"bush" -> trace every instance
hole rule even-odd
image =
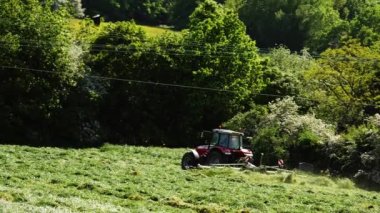
[[[246,136],[251,136],[256,135],[259,128],[259,124],[268,113],[268,110],[266,106],[258,105],[253,105],[251,110],[247,112],[243,113],[239,113],[233,117],[233,118],[226,122],[223,126],[228,129],[232,129],[238,131],[242,131],[244,132]]]
[[[288,167],[296,167],[300,161],[305,162],[314,163],[319,167],[324,167],[327,165],[326,158],[324,154],[324,145],[331,142],[336,141],[338,137],[334,133],[333,126],[326,124],[321,120],[316,118],[313,114],[308,114],[302,115],[298,113],[299,107],[291,97],[269,103],[269,114],[264,107],[257,107],[244,114],[240,114],[229,121],[227,126],[235,123],[239,128],[246,129],[246,132],[253,133],[252,145],[255,153],[264,153],[263,163],[268,164],[275,164],[278,159],[284,159]],[[255,154],[255,163],[259,162],[260,155]],[[260,114],[259,112],[265,112]]]
[[[356,127],[350,127],[340,140],[334,143],[328,144],[327,149],[330,163],[329,166],[334,173],[337,173],[350,176],[355,178],[357,182],[380,184],[380,142],[380,118],[379,114],[377,114],[368,118],[366,124]]]
[[[289,145],[288,150],[289,154],[288,165],[292,167],[297,167],[300,162],[306,162],[315,164],[316,167],[320,168],[324,168],[326,164],[323,151],[323,143],[320,143],[320,137],[312,131],[308,129],[303,129],[305,130],[300,131],[296,139],[296,143]]]
[[[284,145],[288,139],[286,137],[282,137],[278,134],[279,132],[279,128],[274,126],[268,127],[259,129],[258,134],[253,137],[252,144],[254,152],[255,152],[254,157],[255,163],[259,163],[261,155],[259,153],[264,153],[263,160],[262,164],[271,164],[275,163],[279,159],[288,159],[288,154]]]

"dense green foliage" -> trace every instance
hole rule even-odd
[[[351,40],[339,48],[326,50],[318,61],[318,66],[315,66],[308,74],[309,81],[315,83],[309,87],[315,92],[310,93],[310,98],[317,100],[325,100],[319,104],[317,109],[320,110],[319,115],[331,122],[337,122],[339,128],[347,128],[348,125],[359,124],[363,121],[363,117],[374,114],[379,111],[379,73],[380,63],[379,65],[380,55],[379,49],[361,46],[356,40]]]
[[[83,5],[86,9],[86,13],[91,16],[98,14],[102,15],[108,20],[114,20],[112,21],[121,20],[129,20],[133,19],[142,23],[149,24],[166,24],[170,21],[172,8],[176,1],[174,0],[143,0],[145,1],[137,0],[83,0]]]
[[[268,105],[268,109],[259,106],[255,106],[248,112],[243,114],[239,114],[225,124],[230,128],[235,129],[245,129],[245,133],[253,136],[252,141],[252,146],[256,153],[255,160],[258,163],[260,159],[260,153],[264,153],[263,163],[271,165],[276,163],[278,159],[284,159],[288,167],[292,168],[297,167],[298,162],[313,162],[322,167],[326,167],[324,159],[323,146],[327,143],[336,141],[333,126],[326,124],[321,120],[316,118],[314,114],[300,114],[299,107],[292,98],[286,98],[272,102]]]
[[[31,0],[26,3],[20,0],[0,1],[0,4],[0,85],[0,126],[1,130],[0,140],[12,142],[26,141],[39,143],[50,140],[54,134],[54,129],[50,129],[50,124],[55,122],[54,117],[57,112],[61,110],[71,88],[76,86],[77,80],[83,72],[83,62],[81,58],[82,51],[80,47],[74,44],[63,17],[64,13],[60,11],[52,12],[49,6],[41,6],[37,0]],[[38,70],[48,70],[53,73],[46,73]],[[31,71],[21,68],[35,69]],[[13,69],[17,66],[21,69]]]
[[[91,0],[83,0],[83,5],[86,9],[86,14],[92,16],[96,14],[99,14],[106,18],[106,20],[119,21],[131,20],[132,19],[139,23],[159,25],[167,25],[174,26],[178,29],[188,28],[189,17],[198,5],[205,0],[99,0],[95,1]],[[218,3],[222,3],[226,0],[217,0]]]
[[[380,183],[379,175],[380,171],[379,156],[380,158],[380,146],[379,142],[380,138],[380,115],[376,114],[375,116],[369,117],[365,124],[356,127],[352,127],[337,141],[328,145],[326,152],[330,161],[330,167],[333,172],[340,174],[344,174],[348,175],[355,174],[355,178],[360,182],[365,183]]]
[[[192,138],[181,138],[181,136],[194,133],[196,129],[209,128],[216,126],[233,115],[239,110],[243,110],[244,104],[252,94],[253,89],[258,90],[261,85],[261,62],[254,42],[245,34],[243,25],[234,14],[211,1],[207,1],[191,15],[190,29],[182,35],[174,34],[168,34],[161,38],[150,41],[138,27],[132,23],[119,23],[106,29],[95,41],[92,46],[90,67],[94,74],[102,76],[110,76],[123,79],[138,79],[143,81],[169,83],[174,82],[178,84],[228,90],[228,93],[193,90],[186,90],[169,87],[156,87],[151,85],[120,82],[105,82],[102,88],[107,92],[101,97],[100,106],[100,118],[101,124],[105,129],[108,140],[121,142],[127,139],[128,143],[167,145],[177,146],[181,144],[191,144]],[[219,55],[219,51],[228,48],[231,53],[230,57]],[[139,125],[140,121],[144,121],[143,125]]]
[[[201,116],[207,119],[214,118],[210,120],[202,127],[214,126],[234,115],[239,110],[244,110],[245,105],[252,95],[253,95],[262,88],[262,74],[264,62],[258,54],[254,42],[244,32],[245,28],[242,22],[239,21],[236,15],[230,11],[225,9],[211,1],[205,1],[204,4],[197,8],[190,18],[190,29],[184,40],[185,44],[184,49],[193,49],[195,57],[180,65],[189,67],[194,77],[193,84],[201,87],[218,88],[229,91],[218,94],[202,94],[195,91],[191,98],[193,105],[193,110],[201,110],[197,116]]]
[[[54,10],[58,10],[63,8],[67,10],[71,15],[77,18],[81,18],[85,15],[84,12],[85,9],[82,6],[82,1],[80,0],[61,0],[57,1],[52,1],[52,7]]]
[[[272,47],[282,44],[293,50],[299,50],[306,46],[316,51],[321,51],[330,46],[336,46],[342,40],[349,38],[353,38],[360,39],[364,44],[369,45],[379,39],[379,5],[377,0],[327,0],[309,1],[295,0],[277,1],[273,0],[267,1],[254,0],[250,1],[236,0],[218,0],[217,2],[239,13],[241,19],[247,27],[247,32],[253,39],[257,41],[259,47],[265,48]],[[133,19],[139,23],[152,24],[156,25],[161,24],[173,26],[179,29],[187,28],[189,23],[189,17],[198,5],[205,0],[146,0],[142,1],[130,0],[104,0],[94,1],[84,0],[83,4],[88,15],[100,14],[108,20],[129,20]],[[77,1],[66,1],[71,3],[70,11],[75,14],[81,11],[78,7]]]
[[[342,1],[338,4],[336,0],[336,8],[340,11],[340,15],[343,20],[339,26],[330,33],[330,37],[332,35],[329,39],[333,46],[340,43],[336,41],[342,40],[345,41],[349,39],[354,38],[360,40],[362,44],[366,46],[373,45],[377,41],[379,41],[380,31],[379,25],[380,17],[380,5],[378,1],[374,0],[349,0],[345,1]]]
[[[262,90],[261,91],[262,95],[258,95],[255,99],[255,103],[260,104],[266,104],[273,101],[279,97],[290,96],[297,97],[301,97],[306,92],[305,90],[306,82],[305,77],[305,73],[310,69],[315,66],[315,62],[310,54],[304,49],[301,54],[292,53],[289,49],[282,47],[275,49],[273,49],[268,53],[264,55],[269,58],[269,60],[265,71],[263,74],[263,78],[265,82]],[[303,105],[307,105],[306,101],[302,99],[297,98],[297,102],[303,102]],[[271,95],[264,95],[269,94]]]
[[[242,19],[247,25],[249,34],[257,41],[260,47],[272,47],[279,44],[283,44],[287,46],[291,49],[299,50],[307,44],[312,43],[317,39],[321,39],[328,32],[339,23],[339,13],[333,9],[333,0],[323,0],[313,1],[293,0],[279,1],[273,0],[265,1],[257,0],[247,1],[247,2],[240,10],[240,12]]]
[[[272,47],[282,44],[294,50],[299,50],[306,46],[317,51],[321,51],[327,47],[339,44],[341,39],[354,38],[361,39],[364,44],[370,44],[379,39],[379,5],[377,1],[373,0],[330,0],[308,1],[295,0],[281,1],[266,1],[254,0],[241,3],[241,0],[230,0],[228,5],[233,5],[237,8],[242,19],[247,26],[248,32],[257,42],[259,47]]]
[[[279,0],[258,1],[228,0],[224,1],[202,0],[162,0],[152,1],[112,0],[90,1],[66,0],[2,0],[0,7],[0,142],[51,146],[96,146],[105,142],[142,145],[195,146],[198,131],[212,129],[224,123],[229,128],[242,131],[251,136],[254,149],[265,154],[264,160],[269,164],[275,163],[278,158],[284,159],[288,167],[295,167],[301,161],[313,163],[320,169],[328,169],[337,173],[364,178],[379,183],[378,148],[378,127],[370,122],[380,114],[380,4],[374,0]],[[184,31],[170,32],[155,36],[149,35],[135,23],[142,23],[171,25]],[[107,20],[123,22],[104,22],[97,26],[88,19],[80,20],[84,11],[88,17],[99,13]]]
[[[334,179],[324,176],[319,176],[296,172],[290,175],[285,173],[269,174],[235,170],[230,168],[222,168],[182,171],[179,165],[179,160],[185,149],[152,148],[106,145],[98,149],[93,148],[80,150],[51,148],[37,148],[13,146],[0,146],[0,211],[7,212],[127,212],[227,212],[245,211],[276,212],[280,211],[299,212],[315,211],[328,212],[346,211],[353,212],[378,212],[380,207],[379,194],[375,192],[370,192],[359,189],[348,179]]]

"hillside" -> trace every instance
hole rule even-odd
[[[75,34],[79,34],[83,31],[90,30],[95,32],[99,32],[100,30],[104,30],[107,26],[115,24],[112,22],[102,22],[99,27],[94,27],[96,26],[86,24],[87,21],[92,24],[93,23],[89,20],[74,19],[70,19],[69,18],[68,23],[71,29]],[[175,32],[175,31],[167,27],[154,26],[140,25],[136,25],[141,28],[145,32],[148,37],[155,37],[163,34],[166,32]]]
[[[151,26],[139,25],[147,34],[148,36],[153,37],[161,35],[165,33],[166,32],[176,32],[170,29],[171,28],[155,27]]]
[[[157,212],[235,212],[239,211],[252,212],[260,211],[267,212],[335,212],[378,212],[380,208],[380,197],[378,193],[366,191],[357,188],[347,179],[332,180],[328,177],[294,173],[291,183],[284,183],[284,174],[263,174],[246,171],[239,171],[232,169],[212,169],[184,171],[180,169],[179,162],[184,149],[150,148],[106,145],[100,148],[80,149],[36,148],[17,146],[2,146],[0,148],[0,212],[66,212],[70,211],[99,212],[144,212],[148,211]]]

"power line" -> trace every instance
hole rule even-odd
[[[205,87],[191,86],[185,85],[175,84],[156,82],[138,80],[130,79],[126,79],[111,77],[100,76],[94,75],[84,75],[84,78],[85,77],[104,80],[109,80],[125,82],[136,83],[152,85],[160,86],[175,87],[189,89],[203,90],[208,91],[219,92],[236,93],[235,91]],[[60,74],[54,71],[38,69],[26,68],[11,66],[7,66],[1,65],[0,67],[4,69],[12,69],[28,71],[44,73],[55,74]],[[288,96],[282,95],[260,93],[259,92],[258,96],[279,97],[286,97]],[[298,97],[302,99],[306,99],[307,98]]]
[[[136,83],[152,85],[160,86],[175,87],[188,89],[203,90],[208,91],[219,92],[236,93],[233,91],[221,89],[218,89],[206,87],[193,86],[176,84],[164,83],[158,82],[146,81],[131,79],[125,79],[121,78],[109,77],[93,75],[84,75],[84,77],[85,77],[104,80],[109,80],[125,82]],[[26,68],[7,66],[1,65],[0,67],[6,69],[12,69],[29,71],[36,72],[44,73],[57,74],[61,74],[54,71],[38,69]]]
[[[143,53],[154,54],[159,54],[155,51],[166,50],[166,54],[170,55],[183,56],[197,56],[220,57],[234,57],[244,54],[250,53],[250,51],[243,51],[245,50],[237,51],[225,51],[211,50],[209,53],[204,50],[196,49],[183,49],[179,50],[179,48],[158,46],[144,46],[140,47],[128,46],[123,46],[123,44],[113,45],[115,44],[99,44],[101,45],[96,45],[88,50],[83,50],[89,52],[101,52],[124,53],[132,53],[138,50],[147,51]],[[368,58],[353,56],[334,56],[309,55],[315,59],[325,59],[343,61],[349,61],[353,60],[358,61],[370,61],[379,62],[380,58]],[[0,46],[7,46],[16,45],[22,47],[31,47],[40,48],[46,46],[43,44],[48,44],[54,46],[54,42],[47,42],[43,43],[24,42],[20,44],[16,44],[9,42],[0,42]],[[269,49],[264,51],[270,51]]]
[[[213,52],[208,53],[200,51],[194,50],[187,50],[179,51],[176,49],[167,49],[163,48],[159,49],[151,48],[137,48],[132,47],[128,48],[117,48],[113,49],[109,48],[96,48],[88,50],[84,50],[84,52],[99,52],[120,53],[134,53],[139,50],[144,51],[143,54],[152,54],[156,55],[160,54],[156,51],[162,50],[166,50],[165,54],[167,55],[176,56],[205,56],[215,58],[229,58],[235,56],[239,56],[239,53],[232,53],[228,54],[224,53],[225,54],[211,53]],[[37,48],[44,47],[44,45],[25,45],[21,44],[17,46],[26,47],[35,47]],[[0,46],[8,46],[10,45],[5,45],[0,43]]]
[[[245,54],[250,53],[254,54],[256,52],[244,51],[224,52],[218,51],[214,51],[206,52],[205,50],[193,49],[184,49],[180,50],[177,48],[164,47],[160,46],[156,47],[152,47],[146,46],[142,47],[124,46],[120,45],[105,45],[97,46],[84,51],[89,52],[101,52],[124,53],[132,53],[137,51],[135,50],[147,51],[143,53],[155,54],[159,54],[155,51],[163,50],[167,50],[166,54],[170,55],[185,56],[197,56],[220,57],[227,57],[238,56],[243,53]],[[40,48],[45,46],[43,44],[35,43],[34,45],[26,44],[21,43],[16,46],[25,47],[31,47]],[[6,46],[17,45],[12,43],[0,42],[0,46]],[[51,43],[46,43],[51,45]]]
[[[161,50],[166,50],[168,55],[189,56],[198,56],[221,57],[229,57],[238,56],[239,54],[243,54],[250,53],[250,50],[245,50],[241,48],[235,51],[220,51],[226,48],[236,48],[232,45],[218,46],[214,49],[209,52],[205,49],[199,48],[190,49],[183,45],[185,44],[171,44],[167,46],[150,46],[146,45],[141,47],[125,46],[130,44],[98,44],[82,42],[77,42],[77,44],[86,44],[91,45],[91,49],[85,51],[92,52],[102,52],[125,53],[129,53],[134,52],[137,50],[141,50],[150,51],[150,54],[158,54],[154,51]],[[16,44],[11,42],[0,41],[0,46],[4,46],[17,45],[23,47],[34,47],[39,48],[45,45],[56,45],[60,42],[50,42],[39,40],[30,40],[20,39],[20,44]],[[362,61],[374,61],[376,62],[380,61],[380,58],[368,58],[353,56],[326,56],[313,54],[309,54],[311,58],[318,59],[318,58],[325,59],[345,61],[353,60]],[[271,49],[265,48],[256,48],[261,53],[270,53]],[[143,44],[149,41],[141,41]]]
[[[237,93],[234,91],[222,89],[218,89],[206,87],[193,86],[185,85],[175,84],[156,82],[146,81],[131,79],[125,79],[121,78],[109,77],[94,75],[84,75],[84,78],[85,77],[104,80],[109,80],[125,82],[137,83],[144,84],[162,86],[174,87],[190,89],[202,90],[218,92]],[[0,67],[4,69],[12,69],[28,71],[44,73],[55,74],[61,74],[54,71],[38,69],[26,68],[11,66],[7,66],[1,65]],[[268,94],[262,93],[256,94],[260,96],[279,97],[287,97],[284,95]]]
[[[85,75],[82,77],[86,77],[90,78],[103,80],[116,81],[134,83],[140,84],[160,86],[190,89],[208,91],[212,92],[227,93],[233,94],[237,92],[235,91],[227,90],[223,89],[219,89],[206,87],[193,86],[177,84],[166,83],[147,81],[131,79],[127,79],[111,77],[102,76],[94,75]],[[37,69],[18,67],[12,66],[8,66],[0,65],[0,68],[7,69],[12,69],[36,72],[54,74],[61,74],[54,71],[48,70]],[[257,93],[253,95],[257,95],[255,96],[273,97],[282,98],[289,97],[289,95],[283,95],[264,93]],[[311,99],[299,96],[295,97],[296,99],[300,99],[308,101],[316,101]],[[361,103],[361,105],[365,106],[369,106],[378,107],[380,106],[379,104],[371,104]]]
[[[76,41],[77,44],[87,44],[91,45],[92,48],[106,48],[119,47],[125,45],[130,45],[128,44],[122,44],[124,43],[116,44],[100,44],[88,42]],[[18,39],[22,45],[33,47],[33,44],[48,44],[57,45],[58,42],[53,42],[38,40],[32,40]],[[238,51],[225,51],[221,52],[220,50],[232,49],[236,49],[236,45],[228,44],[230,45],[226,45],[213,47],[221,53],[227,53],[225,54],[234,53],[238,53]],[[172,46],[173,50],[177,50],[177,48],[175,49],[173,48],[177,47],[186,47],[188,51],[189,50],[199,50],[199,48],[188,48],[187,42],[183,42],[185,43],[173,44],[168,44],[171,48]],[[169,48],[162,45],[158,45],[158,46],[149,47],[145,46],[144,48],[150,48],[159,47],[162,49],[167,49]],[[265,48],[255,48],[260,51],[265,52],[269,51],[269,49]],[[148,40],[139,40],[138,42],[150,44]],[[197,47],[198,46],[203,48],[204,50],[205,43],[198,43]],[[15,43],[9,42],[0,41],[0,43],[7,44],[13,44]],[[128,49],[134,47],[122,47]],[[242,49],[238,50],[242,53]],[[130,42],[133,43],[133,41]]]

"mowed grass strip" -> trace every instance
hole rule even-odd
[[[186,149],[153,148],[107,145],[100,148],[78,149],[38,148],[2,145],[0,149],[0,212],[160,212],[380,212],[380,196],[377,192],[373,192],[357,189],[349,179],[332,179],[327,177],[296,172],[292,174],[283,173],[269,174],[225,168],[183,171],[180,167],[180,159]]]

